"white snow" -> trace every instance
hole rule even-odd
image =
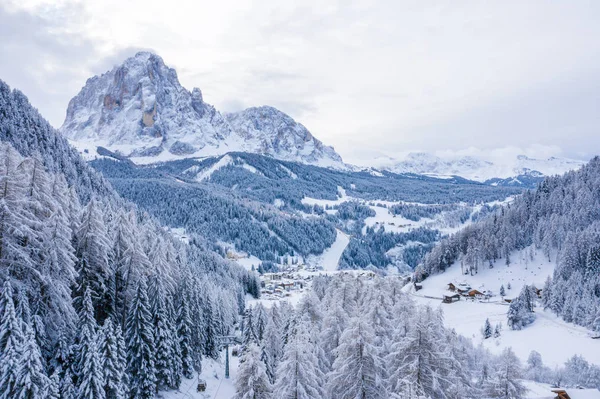
[[[282,165],[280,165],[281,169],[285,171],[291,178],[295,180],[296,178],[297,180],[298,176],[288,168]]]
[[[256,270],[258,267],[262,262],[259,258],[253,255],[249,255],[251,256],[235,259],[235,262],[242,266],[246,269],[248,270],[252,270],[253,265]]]
[[[322,266],[323,270],[331,272],[336,270],[340,259],[350,240],[349,236],[340,230],[337,230],[336,239],[333,244],[320,255],[316,256],[312,255],[307,258],[307,264],[317,267]]]
[[[538,306],[535,311],[537,317],[533,324],[519,331],[511,331],[507,325],[506,316],[509,306],[502,303],[499,294],[500,285],[504,285],[508,299],[516,297],[524,284],[533,284],[541,289],[547,277],[553,273],[554,265],[537,253],[532,262],[524,252],[520,254],[513,254],[513,264],[506,266],[501,259],[491,270],[486,264],[479,267],[479,273],[473,276],[461,274],[460,264],[456,263],[443,273],[429,277],[423,283],[423,289],[412,293],[418,302],[436,307],[441,306],[444,311],[446,325],[464,336],[473,338],[475,343],[480,342],[494,353],[500,353],[505,347],[512,347],[517,355],[525,362],[532,350],[538,351],[542,356],[544,363],[550,366],[561,365],[569,358],[577,354],[582,355],[590,362],[600,365],[600,340],[594,340],[589,337],[589,330],[566,322]],[[450,282],[457,283],[463,282],[480,291],[491,290],[496,296],[487,301],[472,301],[463,299],[451,304],[441,304],[441,298]],[[500,339],[483,339],[480,331],[488,317],[493,326],[502,322],[503,329]],[[507,286],[510,281],[512,288],[508,291]]]
[[[209,359],[203,359],[202,364],[202,372],[200,378],[206,381],[207,387],[206,391],[201,393],[197,391],[197,386],[198,378],[188,379],[183,379],[181,387],[178,391],[161,392],[158,394],[165,399],[231,399],[235,394],[235,380],[239,363],[239,358],[231,356],[231,347],[230,349],[230,378],[225,380],[225,358],[224,351],[221,352],[221,358],[216,361]]]
[[[214,164],[208,168],[202,171],[196,176],[196,180],[201,181],[208,180],[212,174],[220,169],[229,165],[234,162],[232,157],[228,155],[225,155],[218,161]]]
[[[545,159],[536,159],[521,155],[510,157],[492,157],[488,159],[483,156],[442,157],[427,153],[409,153],[401,160],[385,157],[373,160],[366,166],[375,167],[397,173],[410,173],[421,174],[439,178],[449,178],[453,176],[459,176],[472,180],[482,182],[492,178],[507,178],[529,173],[538,172],[545,176],[560,174],[580,168],[585,162],[580,160],[552,157]]]

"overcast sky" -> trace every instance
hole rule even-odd
[[[201,87],[205,100],[223,111],[236,111],[250,106],[273,105],[304,124],[317,138],[336,148],[346,161],[361,163],[380,155],[397,157],[409,151],[428,151],[441,155],[464,154],[524,154],[541,157],[554,155],[585,159],[600,152],[600,1],[515,1],[401,1],[332,1],[248,0],[188,1],[115,0],[85,1],[1,0],[0,5],[0,78],[23,91],[56,128],[62,124],[68,102],[81,88],[88,77],[104,72],[142,48],[160,54],[166,64],[176,69],[185,88]]]

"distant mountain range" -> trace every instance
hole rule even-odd
[[[559,174],[582,167],[583,161],[560,158],[534,159],[522,155],[501,164],[470,156],[445,159],[426,153],[412,153],[400,161],[389,158],[375,160],[367,169],[344,164],[340,155],[316,138],[302,125],[284,113],[270,106],[253,107],[236,113],[222,113],[204,101],[200,88],[194,88],[191,92],[180,85],[175,69],[167,67],[159,56],[148,52],[140,52],[104,74],[90,78],[80,92],[70,101],[64,123],[60,130],[88,160],[108,154],[129,159],[138,165],[184,159],[213,157],[235,152],[244,152],[264,155],[277,159],[342,170],[366,171],[377,177],[383,171],[399,174],[415,174],[441,178],[461,178],[494,185],[534,187],[545,176]]]
[[[90,78],[80,92],[70,101],[65,121],[60,130],[75,146],[90,157],[95,157],[97,147],[102,147],[131,159],[137,163],[151,163],[161,161],[221,155],[229,152],[238,151],[261,154],[284,160],[335,168],[345,168],[341,158],[332,147],[326,146],[312,135],[306,128],[281,111],[267,106],[247,109],[238,113],[222,114],[211,105],[205,102],[200,89],[194,88],[191,92],[180,85],[175,69],[167,67],[159,56],[146,52],[140,52],[104,74]]]
[[[426,175],[441,178],[460,177],[470,180],[497,185],[522,185],[529,186],[538,182],[544,177],[559,174],[578,169],[586,163],[584,161],[553,157],[545,159],[535,159],[522,155],[506,160],[501,163],[470,156],[446,159],[427,153],[421,152],[417,153],[410,153],[402,162],[392,159],[378,160],[379,169],[399,174],[410,173]]]

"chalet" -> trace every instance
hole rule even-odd
[[[279,282],[278,287],[281,287],[283,290],[288,291],[293,290],[291,289],[295,288],[296,284],[294,281],[284,281],[280,283]]]
[[[415,291],[418,291],[422,289],[423,288],[422,284],[414,282],[416,283],[414,283]]]
[[[481,292],[475,289],[473,289],[468,292],[468,296],[471,298],[481,299],[486,297],[485,296],[482,292]]]
[[[569,390],[561,389],[553,389],[552,392],[556,395],[553,399],[600,399],[600,391],[593,389],[578,389],[574,388]]]
[[[443,295],[443,303],[445,303],[449,304],[460,300],[460,295],[458,294],[455,294],[451,295]]]
[[[458,283],[460,284],[456,285],[456,292],[461,295],[466,296],[468,296],[468,294],[471,289],[471,288],[468,284],[464,283]]]
[[[453,283],[449,283],[448,286],[448,290],[452,291],[452,292],[456,291],[456,287]]]

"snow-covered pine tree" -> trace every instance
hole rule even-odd
[[[521,365],[519,360],[510,347],[503,351],[492,375],[485,381],[483,389],[485,397],[503,399],[520,399],[524,398],[527,391],[526,387],[521,383],[522,374]]]
[[[77,243],[76,252],[78,260],[77,265],[78,277],[74,297],[75,308],[79,310],[86,289],[90,287],[93,306],[96,312],[96,318],[101,324],[114,310],[112,308],[113,302],[110,297],[109,284],[111,277],[109,262],[109,255],[111,251],[110,241],[102,215],[99,202],[93,198],[84,209],[79,229],[75,235]]]
[[[147,294],[147,288],[144,280],[140,280],[137,287],[136,294],[131,303],[127,321],[126,339],[127,343],[127,370],[130,378],[129,383],[130,397],[138,399],[154,399],[156,391],[156,379],[155,358],[156,350],[154,346],[154,340],[152,328],[152,316],[149,309],[149,302]]]
[[[495,338],[499,338],[501,335],[502,327],[501,323],[497,323],[494,329],[493,337]]]
[[[24,288],[23,288],[18,291],[16,306],[16,311],[17,317],[21,322],[22,330],[24,336],[28,326],[31,326],[32,322],[31,312],[29,304],[29,299],[26,292]]]
[[[252,344],[258,345],[258,339],[255,331],[254,324],[254,308],[248,306],[245,311],[243,319],[242,332],[242,352],[245,352],[248,347]]]
[[[177,338],[171,335],[172,330],[170,324],[170,319],[167,308],[166,301],[166,293],[162,283],[161,277],[156,273],[150,280],[149,290],[151,298],[151,307],[154,342],[154,346],[156,351],[155,358],[155,363],[157,383],[159,387],[170,387],[173,383],[173,376],[171,366],[171,360],[174,356],[173,349],[173,340]]]
[[[95,321],[90,288],[88,287],[84,294],[82,306],[79,315],[79,320],[78,343],[76,353],[77,387],[77,397],[83,399],[105,399],[104,384],[104,377],[103,366],[99,350],[99,342],[97,332],[97,326]]]
[[[251,343],[247,348],[239,365],[236,383],[236,394],[234,399],[272,399],[272,387],[266,374],[264,363],[260,359],[260,351],[258,347],[255,343]]]
[[[324,390],[323,383],[320,371],[318,367],[318,360],[315,354],[314,344],[310,342],[309,322],[303,321],[297,332],[286,345],[283,357],[277,369],[278,377],[273,390],[274,397],[284,399],[319,399],[326,396]]]
[[[31,271],[37,271],[36,262],[28,243],[36,241],[40,227],[39,221],[26,206],[27,177],[23,168],[19,168],[22,162],[20,155],[7,143],[0,143],[0,150],[0,278],[4,281],[10,280],[14,276],[25,276],[25,280],[33,282],[39,281],[38,276]]]
[[[328,383],[327,390],[329,397],[334,399],[357,398],[388,399],[388,394],[382,377],[384,373],[382,361],[379,354],[379,350],[373,344],[375,337],[374,332],[366,318],[357,317],[350,321],[340,340],[340,344],[334,351],[336,358],[333,364]]]
[[[277,367],[283,355],[283,345],[281,339],[280,332],[275,323],[272,317],[269,317],[265,330],[264,337],[261,349],[261,360],[265,363],[266,373],[272,385],[276,382]]]
[[[260,346],[263,339],[268,317],[265,307],[260,303],[253,308],[253,316],[252,321],[253,325],[253,329],[256,335],[257,340],[257,344]]]
[[[501,297],[507,296],[506,295],[506,291],[504,285],[502,284],[499,291]]]
[[[416,397],[435,397],[436,391],[442,385],[440,379],[443,375],[442,362],[445,356],[440,349],[440,341],[433,320],[427,316],[425,311],[419,311],[407,336],[392,343],[391,350],[387,357],[387,364],[391,374],[389,379],[390,391],[398,395],[408,391]]]
[[[329,309],[325,312],[321,332],[319,338],[319,342],[324,351],[329,357],[330,365],[335,360],[333,352],[339,345],[340,340],[348,321],[348,316],[340,303],[334,302]]]
[[[189,306],[187,297],[187,293],[183,290],[180,295],[179,311],[177,319],[177,332],[181,356],[182,372],[186,378],[192,378],[194,370],[193,358],[191,318],[190,320]]]
[[[124,387],[125,396],[127,396],[128,376],[126,372],[127,364],[127,347],[121,327],[119,323],[115,323],[114,328],[114,334],[116,339],[118,359],[118,364],[120,365],[122,378],[121,382]]]
[[[123,337],[118,337],[112,319],[107,318],[101,330],[99,346],[102,368],[104,371],[104,378],[103,385],[106,396],[106,399],[124,399],[126,394],[125,379],[125,353],[120,352],[123,348],[119,346],[119,341]]]
[[[12,288],[10,282],[5,281],[0,300],[0,359],[1,363],[0,368],[0,399],[13,399],[16,395],[17,371],[20,360],[21,349],[24,339],[20,321],[17,317],[14,306]]]
[[[484,325],[482,332],[484,339],[488,339],[488,338],[492,337],[493,333],[492,327],[490,322],[489,319],[490,318],[487,318]]]
[[[43,366],[41,353],[39,348],[35,339],[35,334],[30,326],[28,325],[21,352],[21,355],[17,369],[17,379],[15,383],[16,393],[12,398],[19,399],[42,399],[46,398],[45,388],[48,386],[48,379]]]
[[[219,357],[217,338],[217,332],[215,328],[216,323],[214,303],[209,292],[208,294],[202,301],[202,310],[204,330],[203,332],[204,342],[204,355],[215,360]]]
[[[181,348],[178,333],[177,315],[174,309],[174,300],[172,296],[168,296],[166,301],[167,311],[169,322],[170,336],[172,337],[171,344],[171,352],[172,356],[169,360],[169,367],[171,371],[171,378],[169,382],[169,386],[174,389],[176,389],[180,387],[183,375],[183,368],[181,354]]]
[[[526,285],[523,288],[519,296],[511,302],[507,315],[507,322],[510,328],[514,330],[519,330],[532,323],[535,319],[535,314],[533,313],[534,301],[531,287]]]
[[[56,372],[48,379],[48,383],[44,390],[45,392],[45,399],[61,399],[60,386],[60,376]]]

